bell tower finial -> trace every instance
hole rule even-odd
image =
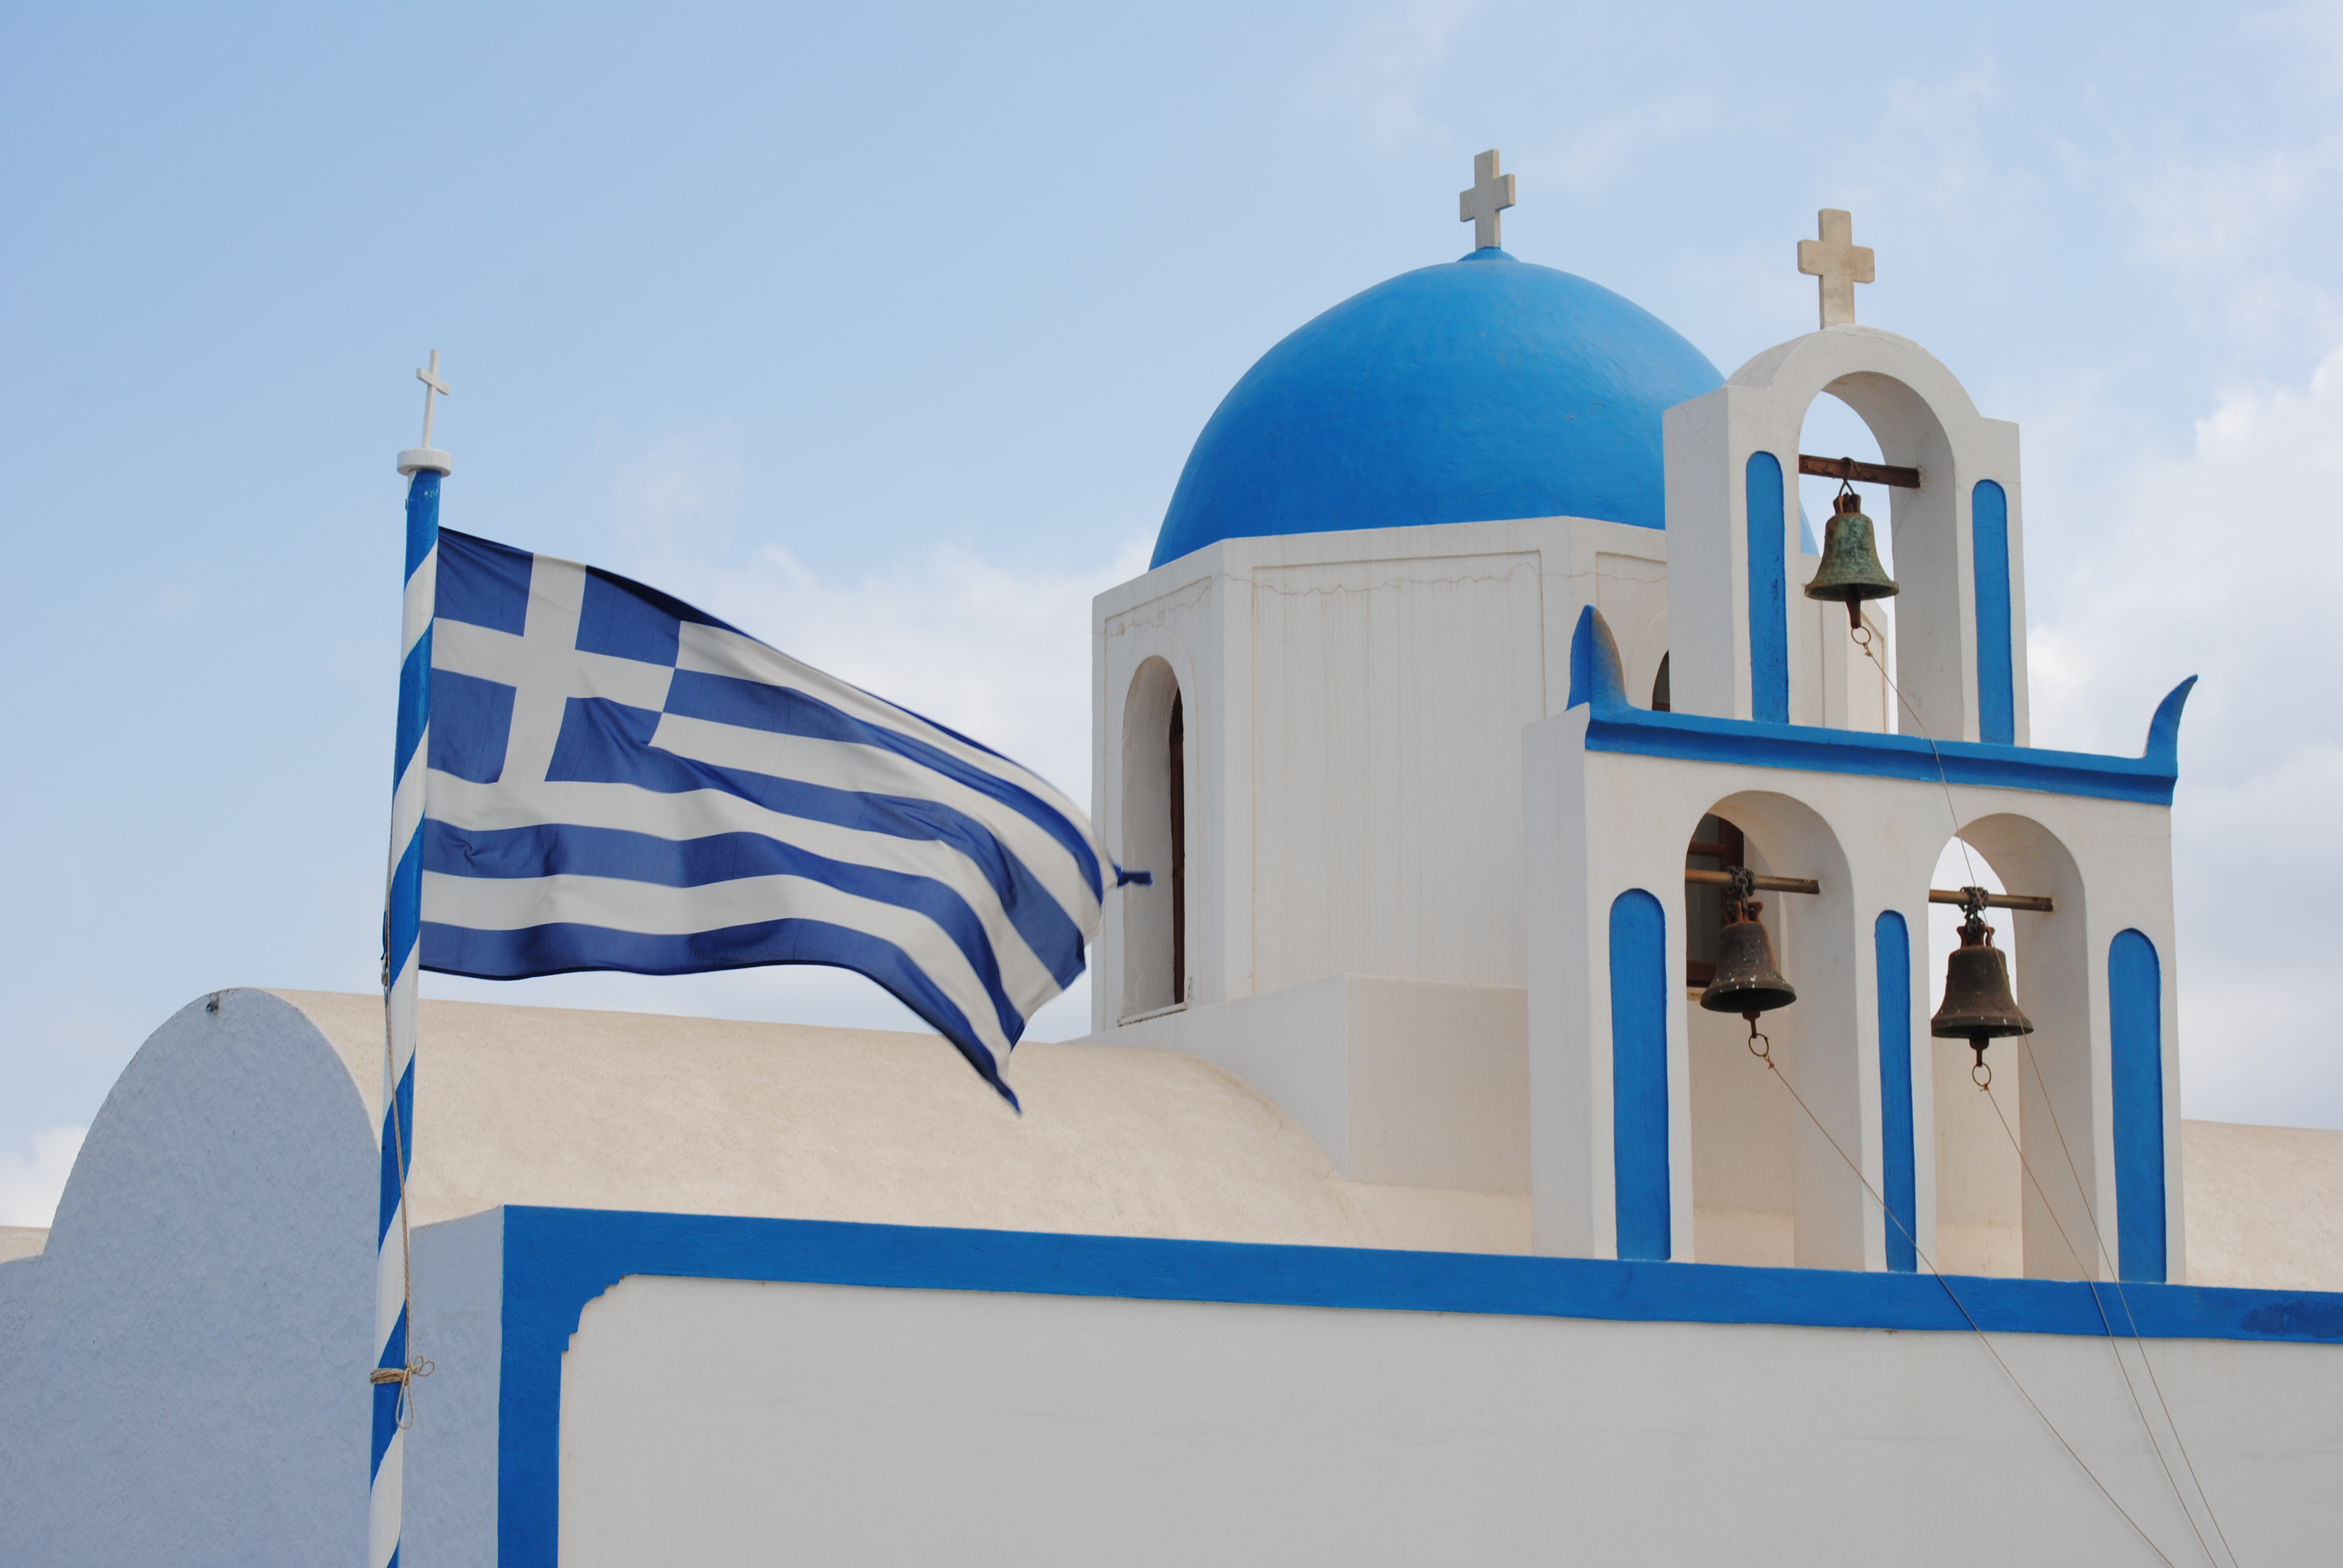
[[[1474,186],[1460,194],[1460,221],[1474,223],[1476,250],[1501,246],[1500,212],[1515,205],[1515,176],[1499,173],[1499,150],[1492,149],[1477,155],[1474,160]]]
[[[1850,212],[1839,209],[1822,209],[1818,214],[1818,240],[1801,240],[1797,246],[1798,272],[1819,277],[1820,323],[1823,328],[1855,323],[1854,285],[1875,282],[1874,250],[1852,245]]]

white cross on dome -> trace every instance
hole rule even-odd
[[[1501,245],[1500,212],[1515,205],[1515,176],[1499,173],[1499,151],[1491,149],[1476,156],[1474,162],[1474,186],[1460,194],[1460,221],[1474,223],[1476,249],[1494,248]]]

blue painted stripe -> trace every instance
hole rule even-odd
[[[1745,467],[1748,617],[1753,717],[1760,722],[1787,723],[1789,717],[1789,677],[1785,558],[1785,511],[1784,471],[1779,459],[1767,451],[1752,454]]]
[[[679,670],[670,687],[665,712],[766,731],[871,746],[910,759],[992,799],[1027,818],[1064,848],[1081,869],[1094,897],[1103,897],[1101,868],[1081,833],[1057,810],[1026,789],[913,737],[857,719],[800,690],[737,678]]]
[[[371,1384],[372,1403],[370,1480],[378,1473],[396,1431],[400,1384]],[[377,1364],[381,1369],[404,1368],[407,1363],[407,1313],[402,1306]]]
[[[403,779],[426,730],[428,719],[432,629],[428,625],[403,661],[400,673],[395,733],[393,788]]]
[[[388,971],[393,980],[399,974],[416,943],[421,921],[421,885],[423,833],[419,824],[394,866],[389,884],[385,937]]]
[[[874,980],[953,1044],[987,1081],[1014,1107],[1018,1102],[964,1015],[901,949],[873,935],[812,920],[781,920],[699,933],[658,936],[573,924],[553,924],[505,931],[488,931],[426,921],[422,934],[425,969],[491,980],[602,969],[663,975],[794,963],[824,965],[854,970]]]
[[[628,1274],[860,1286],[1594,1320],[1968,1332],[1967,1324],[1934,1276],[1678,1263],[1321,1248],[507,1206],[504,1210],[498,1457],[498,1561],[508,1568],[555,1568],[558,1544],[561,1363],[585,1305]],[[2125,1296],[2142,1337],[2343,1343],[2343,1295],[2151,1284]],[[1986,1332],[2104,1336],[2107,1329],[2090,1285],[2006,1277],[1956,1279],[1961,1301]]]
[[[405,508],[406,525],[405,567],[402,580],[409,579],[436,546],[438,531],[438,516],[442,475],[428,470],[416,472],[411,478]]]
[[[1760,724],[1624,708],[1608,711],[1597,704],[1584,743],[1592,751],[1722,762],[1830,774],[1883,777],[1936,784],[1939,757],[1949,783],[2167,805],[2170,805],[2177,774],[2163,759],[2123,759],[2044,749],[1944,741],[1932,748],[1925,738],[1787,725]]]
[[[1880,913],[1875,924],[1881,1107],[1885,1255],[1889,1270],[1907,1273],[1916,1271],[1916,1206],[1912,1085],[1911,960],[1908,928],[1901,913],[1890,910]]]
[[[1669,1150],[1664,912],[1657,899],[1644,890],[1629,890],[1613,900],[1609,930],[1615,1201],[1618,1256],[1626,1259],[1665,1261],[1673,1255]]]
[[[697,888],[756,877],[795,875],[855,896],[919,912],[936,923],[961,953],[987,990],[1003,1034],[1014,1041],[1026,1022],[1006,994],[991,940],[979,917],[957,891],[933,879],[824,857],[780,839],[752,833],[725,832],[681,841],[617,829],[548,823],[496,830],[469,830],[427,819],[422,832],[424,869],[465,878],[506,879],[571,875],[608,878],[673,888]]]
[[[987,879],[1015,929],[1063,989],[1083,971],[1083,938],[1073,918],[1015,854],[981,821],[944,802],[914,797],[852,791],[688,759],[650,746],[660,714],[601,699],[570,699],[548,776],[554,780],[626,784],[660,794],[717,789],[779,814],[910,839],[941,843],[965,855]]]
[[[398,1125],[394,1129],[387,1111],[380,1131],[377,1241],[378,1249],[387,1244],[402,1189],[402,1178],[412,1167],[413,1104],[415,1063],[411,1055],[401,1075],[397,1094]],[[394,1152],[404,1150],[404,1170],[396,1161]]]
[[[1980,740],[2007,746],[2015,743],[2015,706],[2011,592],[2006,494],[1999,484],[1986,479],[1974,487],[1972,505],[1973,577],[1975,585]]]
[[[2116,1166],[2118,1270],[2125,1281],[2163,1282],[2167,1275],[2165,1117],[2164,1113],[2160,961],[2153,942],[2139,930],[2127,929],[2112,939],[2108,960],[2112,1092],[2112,1130]]]

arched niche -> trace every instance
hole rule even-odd
[[[1778,967],[1798,991],[1797,1002],[1760,1018],[1773,1060],[1831,1133],[1826,1139],[1748,1047],[1747,1026],[1738,1015],[1702,1010],[1690,975],[1683,976],[1687,1005],[1695,1258],[1709,1261],[1857,1270],[1878,1265],[1877,1220],[1860,1178],[1832,1148],[1832,1138],[1868,1171],[1876,1139],[1866,1139],[1855,917],[1846,859],[1833,829],[1814,809],[1784,795],[1752,790],[1726,797],[1685,828],[1691,835],[1711,816],[1737,828],[1747,869],[1763,875],[1815,879],[1819,895],[1762,890],[1758,896]]]
[[[1121,738],[1121,858],[1124,867],[1150,873],[1151,884],[1122,889],[1122,995],[1119,1016],[1124,1021],[1182,1004],[1186,990],[1186,851],[1185,706],[1177,676],[1164,658],[1150,657],[1135,671],[1125,698]]]
[[[1956,1102],[1933,1108],[1938,1142],[1936,1182],[1940,1245],[1959,1243],[1944,1232],[1975,1204],[1980,1172],[1994,1172],[2005,1211],[2009,1186],[2016,1186],[2019,1266],[2028,1278],[2105,1278],[2097,1216],[2107,1211],[2107,1176],[2097,1155],[2106,1132],[2097,1106],[2095,1029],[2084,882],[2075,856],[2052,831],[2029,818],[2003,812],[1967,822],[1957,836],[1985,862],[2002,891],[2051,899],[2051,912],[1988,909],[1986,918],[2011,957],[2014,998],[2035,1027],[2032,1036],[1996,1040],[1986,1050],[1994,1104],[1986,1105],[1970,1077],[1976,1056],[1963,1040],[1935,1040],[1934,1093]]]

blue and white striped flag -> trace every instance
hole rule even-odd
[[[438,532],[421,859],[421,968],[497,980],[597,969],[669,974],[789,962],[829,964],[868,975],[946,1037],[1013,1106],[1001,1070],[1035,1010],[1081,974],[1112,864],[1082,812],[1032,773],[974,741],[807,666],[667,595],[609,573],[443,529]]]

